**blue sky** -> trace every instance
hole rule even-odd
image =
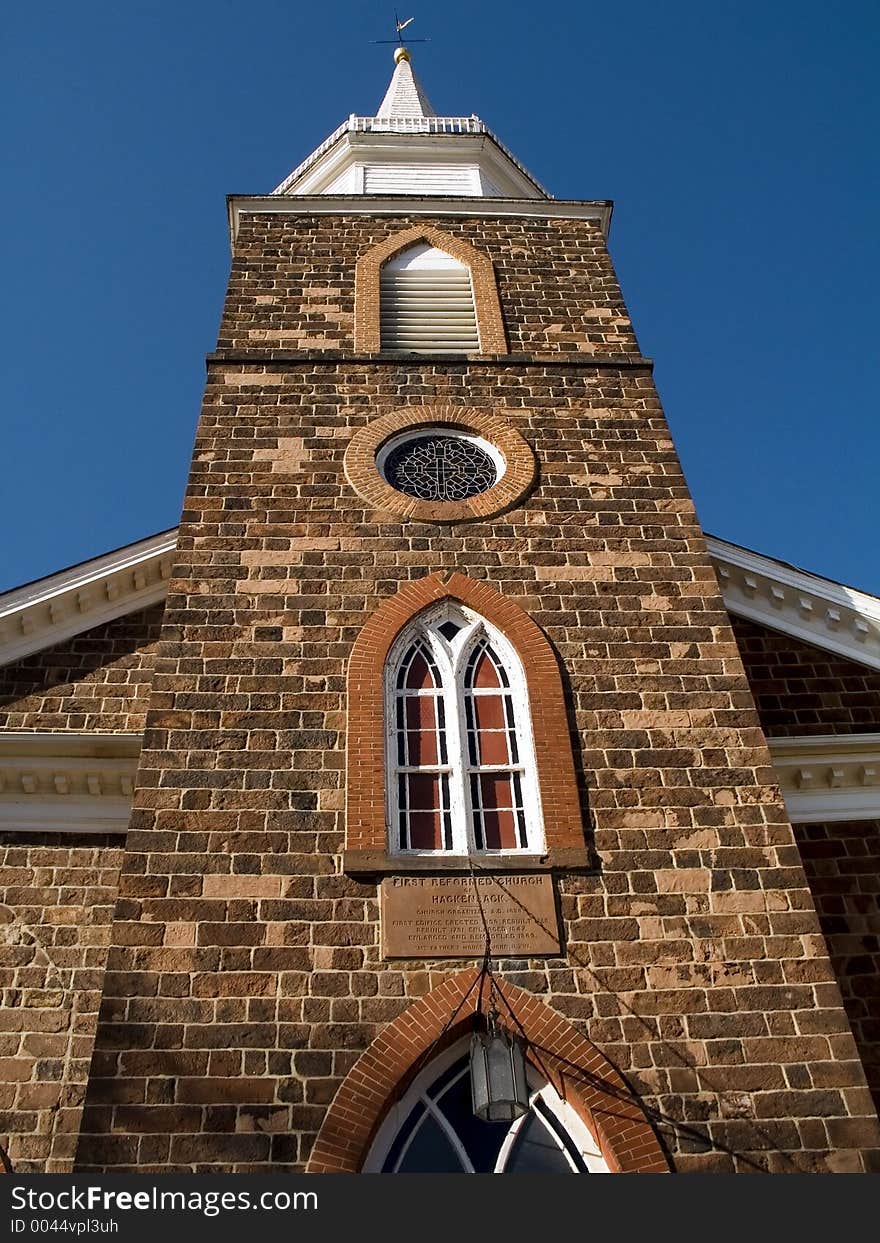
[[[880,592],[876,534],[878,269],[876,148],[880,9],[875,2],[635,0],[623,5],[446,0],[413,8],[414,64],[439,112],[479,114],[557,197],[615,199],[611,250],[644,352],[655,359],[657,383],[704,527],[710,532],[866,590]],[[371,2],[312,6],[289,0],[47,3],[7,11],[1,87],[7,117],[3,308],[4,374],[1,590],[177,524],[204,378],[204,355],[214,346],[228,271],[225,194],[268,192],[350,112],[374,112],[392,70],[390,49],[369,42],[392,34],[393,7]]]

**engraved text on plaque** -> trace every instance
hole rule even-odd
[[[429,877],[393,877],[382,880],[380,898],[383,956],[391,958],[479,958],[485,953],[486,941],[483,916],[490,932],[492,956],[556,955],[560,949],[552,879],[548,874]]]

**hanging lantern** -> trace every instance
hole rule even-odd
[[[476,1031],[471,1040],[470,1057],[470,1069],[473,1111],[478,1118],[488,1122],[511,1122],[529,1111],[529,1092],[526,1077],[525,1057],[521,1043],[497,1025],[496,1012],[489,1013],[486,1031]]]

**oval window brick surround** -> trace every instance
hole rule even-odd
[[[489,518],[513,507],[532,485],[536,472],[536,460],[533,451],[521,435],[502,418],[473,408],[446,406],[422,406],[403,409],[380,417],[355,433],[345,453],[345,472],[350,484],[361,497],[375,508],[417,521],[436,523],[453,523]],[[427,428],[441,431],[444,427],[478,437],[490,444],[503,460],[504,468],[495,484],[486,490],[457,501],[420,499],[393,488],[382,476],[376,459],[385,444],[407,432],[417,433]]]

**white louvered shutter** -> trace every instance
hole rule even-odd
[[[482,193],[477,166],[460,165],[394,164],[366,165],[364,169],[364,192],[369,193],[478,196]]]
[[[470,270],[445,252],[421,243],[399,254],[383,266],[380,277],[381,317],[381,349],[387,351],[446,354],[477,353],[480,348]]]

